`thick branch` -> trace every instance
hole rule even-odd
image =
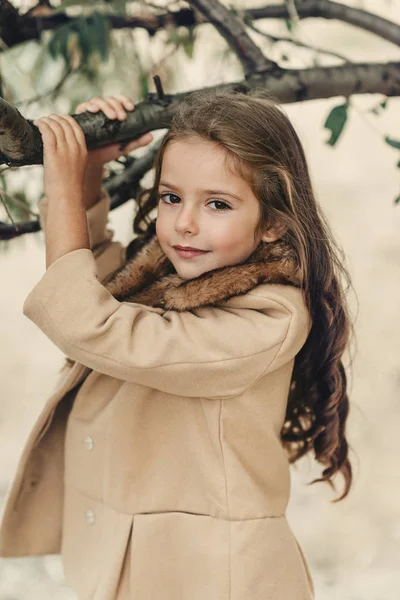
[[[0,37],[8,47],[16,45],[28,40],[40,38],[43,31],[51,30],[76,20],[76,18],[61,12],[46,15],[34,16],[31,11],[20,15],[16,9],[6,0],[0,0]],[[111,29],[136,28],[144,28],[152,37],[159,30],[168,27],[176,27],[183,26],[190,27],[207,21],[193,10],[185,8],[175,12],[173,11],[155,15],[150,11],[139,16],[126,17],[110,14],[105,16]]]
[[[395,23],[364,10],[351,7],[328,0],[299,0],[296,4],[296,9],[300,19],[309,18],[314,18],[336,19],[366,30],[400,46],[400,26]],[[6,0],[0,0],[0,37],[8,47],[13,46],[27,40],[40,38],[42,31],[51,30],[76,19],[63,13],[56,13],[52,15],[36,17],[29,15],[19,15],[15,8]],[[183,26],[190,27],[209,22],[203,15],[190,9],[185,8],[178,11],[172,11],[156,15],[150,12],[143,14],[139,17],[124,17],[117,15],[106,15],[111,28],[117,29],[126,28],[144,28],[152,37],[159,29],[164,29],[167,25],[176,27]],[[280,3],[257,8],[243,10],[243,18],[252,20],[265,19],[281,19],[290,17],[285,3]]]
[[[16,45],[30,38],[26,38],[23,29],[23,25],[24,17],[20,16],[16,8],[7,0],[0,0],[0,37],[7,46],[11,46]]]
[[[135,139],[147,132],[168,127],[171,119],[171,107],[175,97],[164,96],[165,100],[160,100],[153,94],[149,94],[148,99],[144,102],[136,104],[135,111],[127,113],[127,118],[123,121],[109,119],[101,112],[94,114],[88,112],[73,116],[83,129],[88,149],[98,148],[108,143],[125,141]],[[0,98],[0,163],[13,167],[43,163],[43,148],[41,135],[37,128],[30,120],[26,120],[15,107]]]
[[[400,63],[395,61],[390,63],[356,64],[347,64],[330,67],[318,67],[299,70],[295,69],[280,69],[274,73],[256,74],[246,81],[245,86],[250,83],[251,87],[264,87],[282,103],[288,103],[339,96],[349,96],[354,94],[378,93],[388,96],[400,96]]]
[[[260,49],[252,40],[248,34],[242,21],[230,10],[225,7],[217,0],[192,0],[191,4],[201,12],[206,18],[208,22],[216,28],[226,41],[241,62],[244,70],[245,76],[249,76],[252,73],[267,70],[265,69],[278,67],[276,63],[267,59],[263,54]]]
[[[276,69],[250,75],[245,81],[236,82],[214,86],[210,89],[218,89],[237,90],[246,93],[254,88],[265,88],[282,103],[287,103],[339,96],[349,96],[353,94],[380,93],[386,96],[400,96],[400,63],[355,64],[304,69]],[[102,112],[96,114],[86,113],[74,116],[84,131],[87,145],[90,150],[112,142],[134,139],[147,132],[169,127],[175,104],[193,91],[172,95],[164,95],[161,101],[155,94],[149,94],[146,101],[137,104],[134,111],[128,114],[126,121],[108,120]],[[5,163],[11,166],[18,166],[42,163],[42,145],[40,133],[34,125],[23,117],[15,107],[0,98],[0,164]]]

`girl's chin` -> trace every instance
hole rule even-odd
[[[190,264],[180,265],[175,264],[174,266],[176,272],[180,278],[186,280],[195,278],[212,269],[212,267],[208,268],[202,268],[193,264],[191,266]]]

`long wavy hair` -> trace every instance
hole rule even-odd
[[[249,93],[205,90],[192,93],[177,105],[170,128],[163,139],[154,163],[155,179],[152,188],[142,191],[137,198],[137,212],[132,226],[137,236],[127,247],[128,260],[155,232],[155,219],[152,213],[157,208],[159,183],[164,152],[170,142],[196,137],[216,143],[226,150],[226,156],[236,173],[246,180],[261,205],[259,230],[282,226],[285,233],[281,236],[296,252],[302,275],[302,287],[312,320],[312,327],[306,342],[295,358],[285,420],[281,433],[281,440],[291,464],[310,451],[324,468],[321,477],[309,483],[325,481],[335,490],[332,479],[339,471],[344,479],[344,490],[336,502],[348,495],[352,480],[352,468],[349,460],[345,429],[349,408],[346,373],[342,361],[342,356],[348,346],[353,330],[345,295],[351,284],[350,276],[344,264],[344,254],[336,242],[314,195],[304,152],[300,141],[287,116],[277,102],[265,90],[254,90]]]

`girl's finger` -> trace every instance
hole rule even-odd
[[[106,97],[108,98],[103,99],[110,104],[110,107],[120,114],[121,119],[125,118],[125,110],[131,111],[134,110],[134,105],[130,99],[130,98],[125,95],[121,94],[116,94],[118,95]],[[75,114],[80,114],[87,111],[92,112],[98,112],[101,107],[96,103],[98,99],[94,98],[92,100],[86,101],[78,105],[75,110]]]
[[[125,146],[123,142],[120,147],[120,150],[122,150],[122,154],[124,154],[128,153],[133,150],[149,143],[153,140],[153,137],[151,133],[146,133],[138,139],[131,142]]]
[[[54,137],[57,146],[65,141],[65,137],[63,129],[60,125],[56,120],[52,118],[55,115],[50,115],[41,118],[39,122],[44,126],[44,131],[48,138],[50,138],[50,131],[52,137]]]
[[[117,114],[113,108],[103,99],[99,97],[95,97],[91,99],[91,104],[94,104],[93,103],[100,108],[109,119],[115,119],[117,116]]]
[[[125,108],[125,109],[130,111],[134,109],[134,105],[130,98],[128,96],[121,94],[116,94],[114,97],[116,98],[122,103]]]
[[[143,135],[137,140],[136,139],[137,147],[140,147],[149,144],[154,139],[152,134],[149,132],[147,132],[147,133]]]
[[[118,117],[118,119],[123,120],[126,118],[126,114],[125,109],[121,101],[116,97],[111,96],[104,99],[110,106],[113,110],[114,109]]]
[[[50,126],[54,133],[57,137],[58,144],[65,142],[66,140],[65,132],[63,127],[58,118],[60,116],[58,115],[53,114],[46,117],[45,116],[46,123]]]
[[[45,153],[47,149],[54,151],[57,147],[57,138],[54,132],[51,127],[46,121],[46,117],[33,121],[33,123],[39,130],[42,137],[43,144]]]
[[[91,112],[96,112],[100,109],[97,106],[89,101],[85,101],[87,102],[82,103],[77,106],[75,110],[75,114],[80,114],[84,112],[90,111]]]
[[[150,132],[148,132],[141,136],[138,141],[142,144],[144,145],[150,143],[154,138],[152,133]]]
[[[81,127],[74,118],[70,115],[64,115],[63,118],[69,126],[74,135],[75,139],[82,150],[87,150],[87,147],[85,137],[83,131]]]
[[[67,145],[69,150],[73,150],[77,148],[80,155],[85,148],[82,144],[82,142],[78,141],[73,125],[70,120],[68,115],[53,115],[52,117],[54,122],[63,129],[65,144]],[[79,127],[75,120],[71,118],[74,123]]]

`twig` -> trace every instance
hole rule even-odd
[[[25,204],[13,196],[12,196],[3,190],[0,189],[0,194],[2,194],[2,201],[5,208],[7,211],[7,206],[4,199],[5,198],[9,199],[9,201],[17,206],[19,206],[25,210],[27,212],[36,218],[40,217],[39,216],[38,214],[33,211]],[[11,218],[11,216],[9,213],[9,217]]]
[[[17,222],[16,224],[10,212],[4,199],[5,195],[6,196],[8,195],[2,190],[0,190],[0,199],[8,216],[11,221],[13,226],[15,227],[18,232],[19,230],[19,228]]]
[[[235,15],[233,11],[225,7],[217,0],[192,0],[190,4],[200,11],[217,30],[236,54],[243,67],[246,79],[252,74],[274,69],[279,68],[277,64],[265,57],[260,48],[256,45],[248,34],[242,20]]]
[[[274,42],[282,42],[280,41],[291,43],[294,45],[315,51],[321,53],[329,55],[344,61],[346,63],[350,64],[353,62],[341,54],[316,46],[302,42],[298,39],[286,37],[278,37],[268,33],[262,31],[255,26],[250,20],[245,22],[251,29]]]
[[[70,76],[80,71],[80,67],[73,69],[68,69],[61,79],[54,88],[43,93],[26,100],[18,101],[20,102],[15,103],[15,106],[21,107],[21,106],[25,108],[30,105],[34,103],[42,100],[48,97],[53,98],[60,90],[64,85]]]

